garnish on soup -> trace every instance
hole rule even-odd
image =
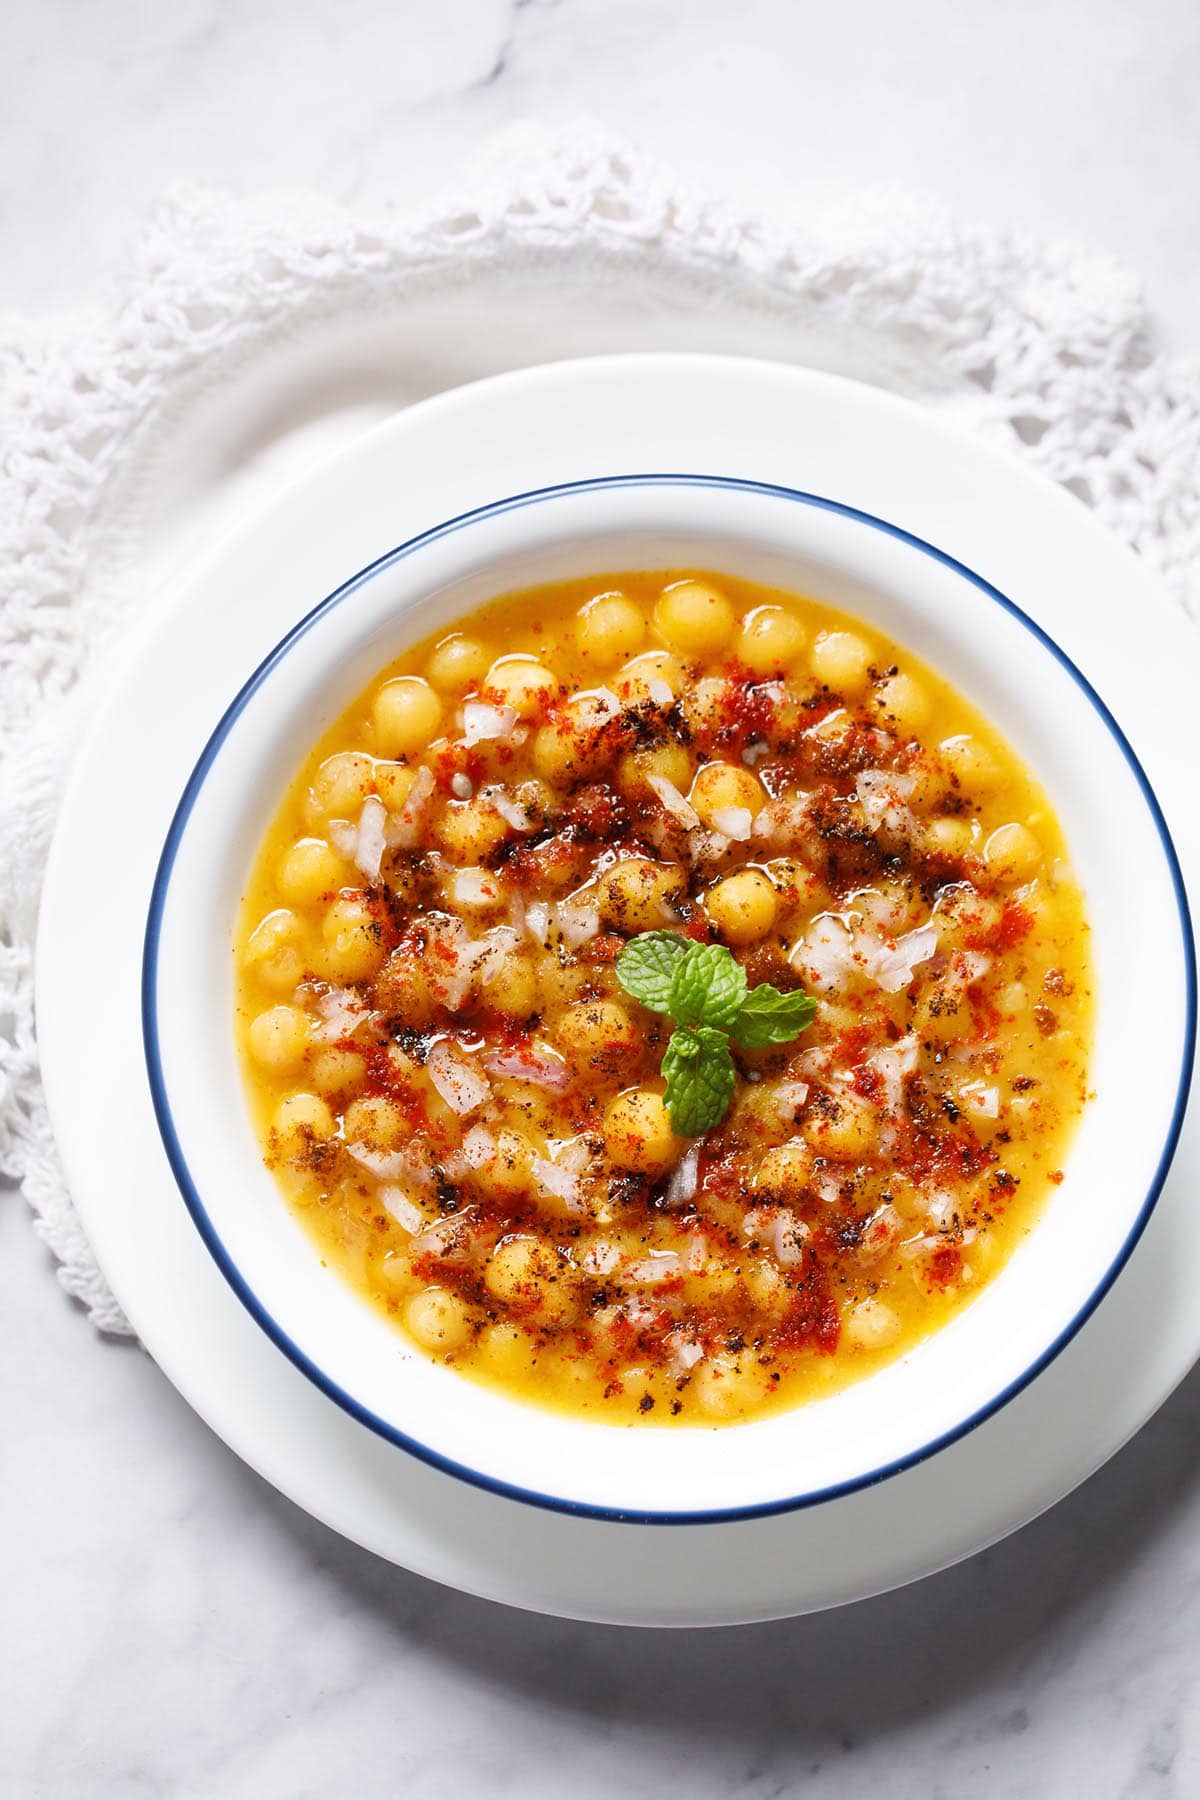
[[[322,737],[289,790],[251,871],[235,945],[239,1039],[266,1160],[324,1258],[428,1354],[520,1397],[617,1422],[714,1423],[792,1406],[870,1372],[947,1321],[998,1269],[1035,1223],[1086,1098],[1092,980],[1082,903],[1048,799],[1000,736],[958,693],[895,644],[816,601],[705,573],[631,573],[511,594],[396,660]]]

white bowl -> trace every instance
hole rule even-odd
[[[1159,1194],[1182,1122],[1195,1038],[1195,961],[1183,884],[1164,818],[1131,749],[1102,700],[1039,626],[982,578],[902,529],[828,499],[736,478],[630,474],[518,495],[445,522],[370,565],[303,618],[247,681],[217,726],[183,794],[158,868],[147,933],[142,997],[146,1054],[160,1131],[180,1189],[208,1249],[260,1325],[303,1372],[358,1420],[433,1464],[493,1490],[545,1506],[609,1518],[705,1522],[800,1507],[878,1481],[967,1433],[1035,1377],[1086,1320],[1125,1262]],[[1002,1271],[948,1326],[893,1364],[835,1396],[765,1421],[706,1430],[611,1426],[558,1416],[507,1400],[424,1358],[320,1261],[262,1164],[233,1050],[231,932],[244,881],[263,832],[304,753],[378,668],[414,641],[504,590],[601,570],[698,564],[817,595],[872,622],[940,670],[987,712],[1041,777],[1063,824],[1091,919],[1098,994],[1092,1101],[1040,1223]]]

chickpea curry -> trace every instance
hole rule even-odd
[[[428,1355],[521,1398],[612,1422],[712,1424],[790,1407],[866,1375],[932,1333],[989,1280],[1036,1223],[1086,1099],[1093,983],[1082,900],[1048,798],[1000,735],[963,697],[892,641],[815,601],[708,572],[603,575],[508,595],[390,664],[322,737],[289,790],[251,870],[235,940],[238,1043],[265,1159],[322,1257]]]

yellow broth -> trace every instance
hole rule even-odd
[[[395,659],[320,738],[289,788],[251,868],[236,933],[237,1039],[265,1159],[323,1259],[427,1354],[518,1398],[610,1421],[713,1425],[795,1405],[870,1373],[940,1327],[993,1276],[1036,1222],[1086,1098],[1093,983],[1082,902],[1048,798],[995,728],[955,690],[893,641],[818,602],[708,571],[609,574],[507,595]],[[793,1043],[736,1055],[737,1085],[726,1119],[694,1144],[672,1135],[659,1068],[671,1024],[622,991],[613,964],[628,938],[654,928],[727,944],[755,982],[814,994],[816,1019]]]

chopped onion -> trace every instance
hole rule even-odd
[[[520,942],[520,934],[513,925],[500,925],[493,928],[469,947],[473,959],[477,956],[477,966],[481,986],[485,987],[498,977]]]
[[[335,819],[328,822],[327,835],[334,848],[342,858],[351,863],[356,862],[358,850],[358,828],[346,820]]]
[[[805,1243],[810,1234],[809,1227],[786,1209],[779,1209],[773,1219],[770,1231],[770,1239],[777,1263],[788,1268],[796,1265],[803,1259]]]
[[[418,840],[424,816],[435,790],[434,774],[423,764],[417,771],[413,785],[406,800],[399,813],[390,818],[387,829],[387,840],[389,844],[412,848]]]
[[[556,908],[556,918],[558,929],[565,944],[570,948],[575,948],[598,935],[600,928],[599,906],[596,897],[589,895],[576,895],[559,902]]]
[[[919,965],[932,957],[937,950],[938,936],[936,928],[927,923],[907,933],[897,940],[892,948],[881,947],[870,959],[869,968],[874,980],[885,992],[896,993],[909,986]]]
[[[648,684],[647,690],[650,699],[659,706],[668,707],[674,703],[675,697],[673,691],[667,683],[660,678],[654,678]]]
[[[830,991],[848,976],[858,972],[858,957],[853,936],[842,919],[834,914],[822,914],[813,920],[793,950],[790,959],[804,978],[805,985],[823,991]]]
[[[549,1147],[551,1160],[559,1167],[570,1171],[575,1174],[582,1174],[589,1166],[593,1159],[593,1152],[586,1137],[581,1136],[563,1140],[552,1140]]]
[[[462,1158],[467,1168],[477,1170],[484,1168],[494,1159],[497,1153],[497,1145],[492,1135],[484,1126],[476,1125],[467,1132],[463,1140],[462,1149]]]
[[[542,1192],[561,1200],[569,1211],[578,1212],[584,1210],[579,1177],[571,1171],[540,1157],[531,1158],[530,1168],[535,1182]]]
[[[730,840],[722,833],[701,828],[689,831],[687,839],[687,852],[693,867],[699,867],[708,862],[718,863],[724,856],[729,847]],[[669,922],[670,916],[664,913]]]
[[[918,1064],[918,1044],[915,1036],[910,1034],[893,1045],[878,1048],[867,1059],[867,1065],[878,1073],[882,1085],[885,1110],[897,1116],[903,1109],[903,1082],[906,1075],[915,1071]]]
[[[496,876],[490,871],[480,867],[468,867],[452,871],[447,885],[450,896],[455,905],[472,911],[487,911],[493,909],[502,898]]]
[[[484,790],[484,798],[490,801],[495,810],[511,828],[519,832],[526,832],[532,829],[532,821],[526,809],[505,792],[502,787],[492,786]]]
[[[711,823],[719,833],[735,842],[745,842],[750,839],[754,817],[748,808],[738,807],[714,808],[711,815]]]
[[[980,952],[967,950],[957,953],[952,961],[955,969],[970,985],[981,979],[991,969],[993,958]]]
[[[442,1039],[431,1048],[426,1060],[426,1069],[436,1090],[449,1107],[460,1116],[465,1116],[478,1109],[491,1095],[490,1084],[455,1047]]]
[[[467,701],[463,707],[464,743],[469,747],[483,741],[510,738],[517,723],[518,715],[512,706],[496,706],[476,701]]]
[[[454,796],[461,800],[470,800],[474,793],[474,786],[471,780],[465,773],[457,772],[451,778],[451,790]]]
[[[544,945],[549,937],[551,914],[549,903],[541,901],[535,901],[527,904],[525,916],[526,927],[532,937]]]
[[[699,1141],[692,1144],[672,1173],[666,1189],[665,1198],[669,1206],[683,1205],[694,1196],[698,1185],[698,1173],[701,1145]]]
[[[580,1267],[588,1273],[602,1276],[611,1273],[617,1266],[621,1259],[621,1250],[619,1244],[607,1239],[595,1239],[581,1258]]]
[[[383,1152],[373,1149],[369,1145],[349,1141],[345,1147],[349,1155],[380,1180],[393,1181],[409,1172],[408,1158],[404,1152]]]
[[[682,1272],[682,1257],[675,1251],[653,1251],[648,1257],[636,1260],[623,1272],[623,1279],[639,1285],[650,1285],[673,1278]]]
[[[313,1005],[322,1022],[313,1031],[314,1040],[321,1042],[334,1042],[351,1035],[369,1016],[365,1003],[352,989],[332,988],[314,998]]]
[[[754,821],[752,836],[770,841],[783,850],[794,850],[804,837],[808,824],[808,808],[811,797],[807,792],[798,791],[769,801],[760,811]]]
[[[483,1064],[489,1073],[522,1081],[556,1092],[564,1091],[570,1084],[570,1072],[564,1060],[556,1057],[552,1060],[549,1055],[522,1051],[490,1051],[483,1056]]]
[[[775,1098],[783,1118],[787,1123],[794,1123],[796,1115],[806,1102],[809,1094],[809,1084],[802,1081],[788,1081],[780,1084],[776,1091]]]
[[[398,1186],[384,1185],[376,1189],[376,1197],[396,1222],[412,1235],[421,1232],[428,1222],[420,1207]]]
[[[681,1331],[676,1331],[669,1334],[665,1341],[671,1348],[673,1365],[682,1374],[687,1374],[703,1359],[704,1351],[700,1343],[693,1338],[689,1338]]]
[[[950,1221],[958,1204],[958,1200],[952,1191],[939,1189],[927,1196],[925,1211],[930,1220],[940,1229],[946,1226]],[[936,1247],[935,1239],[932,1247]]]
[[[741,759],[746,766],[753,767],[770,753],[770,744],[764,739],[758,738],[750,741],[743,749],[741,753]]]
[[[443,1219],[413,1238],[411,1248],[418,1253],[429,1253],[442,1258],[448,1259],[468,1253],[471,1247],[472,1226],[473,1220],[471,1212],[466,1210]]]
[[[358,815],[358,847],[354,853],[354,860],[369,882],[377,882],[380,877],[380,865],[387,843],[387,809],[377,794],[368,794],[362,804],[362,814]]]
[[[573,698],[571,707],[582,716],[582,722],[593,727],[604,724],[622,711],[622,702],[611,689],[602,686],[595,689],[582,691]]]
[[[688,829],[693,830],[701,827],[701,820],[698,814],[676,786],[666,777],[651,773],[646,776],[647,783],[666,810]]]
[[[916,822],[911,810],[904,804],[913,791],[915,783],[910,775],[868,769],[857,776],[855,786],[868,830],[887,841],[906,842],[911,838]]]
[[[690,1239],[686,1255],[687,1268],[690,1272],[701,1273],[706,1269],[708,1262],[708,1242],[703,1233],[694,1233]]]
[[[982,1118],[991,1119],[998,1119],[1000,1108],[1000,1096],[998,1087],[986,1085],[980,1081],[973,1081],[960,1087],[958,1091],[958,1099],[965,1108]]]

